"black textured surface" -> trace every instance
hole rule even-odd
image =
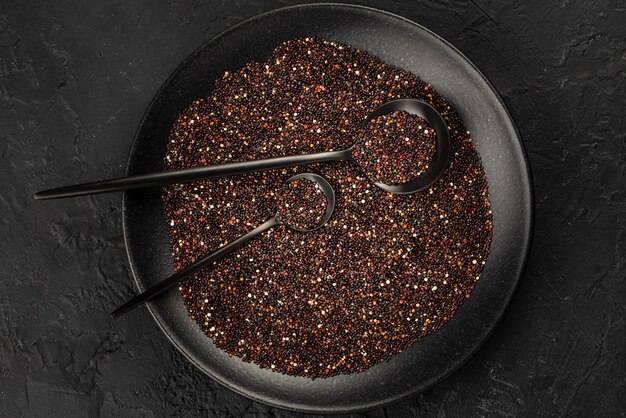
[[[136,126],[155,91],[178,63],[202,42],[234,23],[290,2],[127,2],[107,0],[89,5],[83,2],[3,2],[0,8],[0,233],[0,415],[145,416],[180,414],[220,416],[292,416],[286,412],[260,405],[223,389],[189,364],[167,341],[145,310],[113,322],[106,312],[134,292],[122,239],[120,197],[111,195],[45,203],[32,201],[32,192],[48,186],[121,175]],[[494,335],[468,363],[443,382],[416,397],[362,416],[566,414],[616,416],[626,409],[625,353],[625,266],[624,259],[626,200],[624,193],[626,58],[626,10],[621,2],[500,2],[452,0],[419,2],[364,2],[409,18],[437,32],[465,53],[486,75],[502,95],[522,134],[533,171],[536,201],[536,218],[533,248],[526,273],[511,306]]]

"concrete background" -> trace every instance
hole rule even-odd
[[[113,322],[107,312],[134,293],[123,243],[119,194],[37,203],[31,194],[42,188],[122,175],[133,134],[148,103],[170,72],[195,48],[224,29],[258,13],[299,2],[285,1],[211,1],[183,0],[21,1],[1,0],[0,5],[0,416],[144,417],[176,415],[230,417],[299,416],[252,402],[217,385],[190,365],[165,339],[145,309]],[[535,239],[527,270],[511,306],[493,336],[469,362],[442,383],[407,401],[354,417],[457,416],[624,416],[626,409],[625,345],[626,254],[625,135],[626,111],[626,7],[622,1],[557,1],[426,0],[418,2],[380,1],[359,2],[405,16],[440,34],[467,55],[496,86],[518,125],[533,169],[536,203]]]

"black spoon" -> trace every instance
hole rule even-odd
[[[340,160],[353,161],[353,147],[344,150],[282,157],[242,162],[236,162],[172,171],[145,174],[57,188],[35,193],[34,197],[38,200],[53,199],[161,186],[174,183],[182,183],[197,180],[231,176],[247,173],[307,164]],[[389,185],[378,182],[372,182],[384,191],[400,194],[416,193],[429,187],[440,177],[447,167],[450,154],[450,137],[447,126],[440,113],[427,103],[413,99],[398,99],[386,103],[380,106],[367,116],[366,122],[379,116],[397,111],[405,111],[410,114],[423,117],[426,121],[435,131],[437,138],[437,145],[435,154],[426,172],[402,184]]]
[[[204,267],[220,259],[243,245],[258,235],[278,225],[285,225],[290,228],[299,232],[310,232],[318,229],[328,222],[332,215],[335,205],[335,194],[333,189],[326,179],[318,175],[310,173],[303,173],[291,177],[287,180],[286,184],[295,180],[302,179],[309,180],[317,184],[324,194],[327,203],[325,212],[316,225],[311,228],[303,229],[290,225],[282,220],[279,213],[264,223],[232,242],[222,247],[213,253],[199,260],[179,271],[125,303],[111,313],[112,317],[118,317],[169,289],[185,278],[198,271]]]

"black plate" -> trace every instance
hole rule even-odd
[[[446,326],[385,363],[377,365],[362,373],[315,380],[282,375],[232,357],[214,346],[190,318],[177,291],[173,291],[149,304],[150,311],[163,331],[177,348],[201,370],[228,388],[261,402],[288,409],[317,412],[345,412],[379,407],[424,390],[455,370],[472,355],[490,334],[502,316],[520,279],[529,247],[532,219],[532,195],[528,168],[520,139],[511,118],[499,97],[487,80],[459,51],[430,31],[401,17],[369,8],[348,5],[318,4],[277,10],[241,23],[206,43],[188,57],[166,81],[150,105],[138,129],[129,159],[127,175],[161,170],[169,130],[178,113],[195,98],[208,95],[217,79],[225,70],[236,71],[252,60],[264,60],[281,41],[314,35],[352,45],[419,76],[430,83],[455,105],[471,131],[488,179],[493,213],[494,232],[491,252],[480,280],[469,299]],[[169,238],[159,189],[128,192],[124,198],[124,230],[129,259],[137,286],[141,290],[154,284],[172,273]]]

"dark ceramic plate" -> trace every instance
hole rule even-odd
[[[278,44],[285,40],[313,35],[346,43],[364,50],[433,84],[439,92],[453,103],[471,130],[486,173],[490,189],[494,227],[492,249],[480,280],[469,299],[448,324],[387,362],[377,365],[362,373],[313,380],[279,374],[230,356],[213,345],[189,316],[178,291],[171,291],[148,305],[149,309],[163,331],[177,348],[201,370],[225,386],[252,399],[282,408],[315,412],[346,412],[379,407],[422,391],[447,376],[469,358],[487,338],[502,316],[518,284],[529,248],[532,218],[532,195],[527,164],[518,133],[503,103],[485,77],[456,49],[432,32],[403,18],[373,9],[347,5],[319,4],[277,10],[241,23],[204,44],[182,63],[163,85],[150,105],[137,132],[130,156],[127,175],[162,170],[169,130],[178,113],[194,99],[208,94],[224,71],[236,71],[252,60],[265,60]],[[129,259],[138,288],[142,291],[172,273],[168,234],[159,189],[127,192],[124,198],[124,230]]]

